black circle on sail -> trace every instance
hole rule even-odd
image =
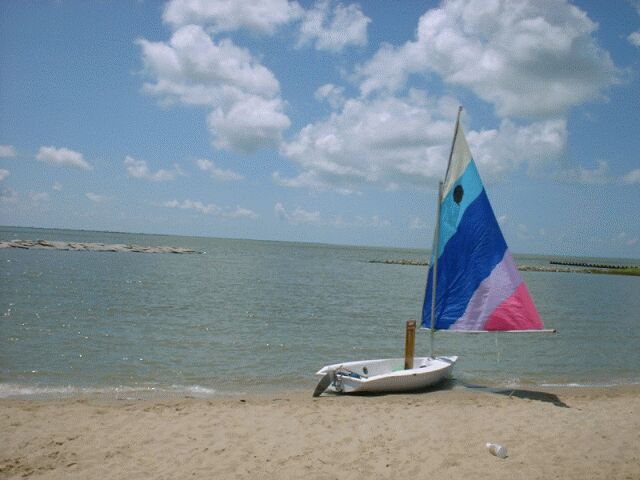
[[[453,199],[455,203],[459,205],[462,200],[464,194],[464,190],[462,186],[463,185],[457,185],[454,190],[453,195]]]

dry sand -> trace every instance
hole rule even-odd
[[[324,396],[315,400],[307,393],[203,399],[131,400],[80,398],[51,400],[0,400],[0,478],[165,479],[201,478],[312,479],[402,478],[423,479],[640,479],[640,386],[619,388],[595,389],[578,388],[540,392],[517,390],[512,395],[467,389],[456,389],[417,394],[358,397]],[[508,449],[509,457],[503,460],[490,455],[484,445],[489,441],[503,443]]]

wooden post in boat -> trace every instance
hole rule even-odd
[[[413,369],[413,364],[415,345],[415,340],[416,320],[408,320],[406,323],[405,350],[405,356],[404,369]]]

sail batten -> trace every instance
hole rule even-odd
[[[520,273],[517,269],[499,226],[466,141],[462,127],[456,124],[455,136],[439,207],[437,238],[428,275],[422,317],[422,327],[440,330],[471,331],[502,331],[539,330],[543,328],[542,322]],[[433,278],[435,264],[437,279]],[[434,282],[437,286],[434,294]]]

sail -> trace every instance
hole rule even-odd
[[[440,210],[437,250],[432,253],[422,314],[422,327],[431,328],[431,311],[434,263],[437,255],[435,310],[435,329],[473,331],[536,330],[544,327],[531,297],[508,248],[495,216],[468,146],[461,126],[457,125],[449,166],[442,188]]]

